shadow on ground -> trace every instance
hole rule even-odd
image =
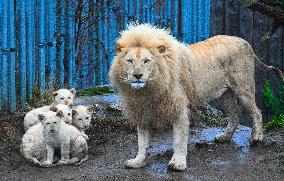
[[[266,136],[266,141],[262,144],[250,146],[248,141],[251,130],[247,127],[240,126],[235,135],[232,143],[216,144],[212,141],[215,135],[224,130],[217,128],[197,130],[192,130],[190,134],[190,138],[188,146],[188,169],[184,172],[172,172],[167,169],[167,164],[170,159],[173,152],[171,144],[171,130],[167,129],[161,131],[153,130],[152,132],[153,138],[151,142],[151,146],[148,151],[148,159],[145,167],[140,169],[125,169],[122,163],[126,160],[134,157],[137,151],[136,134],[135,128],[122,119],[112,118],[96,119],[87,134],[90,134],[89,147],[89,160],[79,166],[62,166],[50,168],[42,168],[35,166],[24,160],[20,154],[19,149],[20,141],[23,134],[23,129],[22,125],[23,119],[23,115],[15,115],[0,118],[0,176],[1,180],[137,180],[208,180],[279,180],[283,180],[284,166],[284,130],[277,131]]]

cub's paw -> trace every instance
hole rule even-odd
[[[182,171],[186,170],[187,166],[186,161],[183,161],[171,160],[168,165],[169,169],[173,170],[174,171]]]
[[[222,135],[217,135],[214,139],[214,141],[219,143],[230,142],[231,140],[231,136],[225,135],[227,134],[220,134]]]
[[[139,161],[135,159],[131,159],[129,160],[128,160],[124,163],[126,168],[139,168],[144,166],[145,164],[145,162],[143,161]]]
[[[40,162],[39,165],[39,166],[44,167],[49,167],[53,166],[52,162],[48,161],[42,161],[44,162]]]
[[[65,165],[69,164],[69,160],[61,160],[56,164],[59,165]]]
[[[40,161],[35,158],[31,158],[31,162],[32,162],[36,165],[40,165]]]

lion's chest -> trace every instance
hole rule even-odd
[[[133,121],[138,122],[148,123],[159,124],[163,124],[166,122],[173,121],[179,118],[177,117],[184,108],[185,102],[183,98],[178,96],[173,97],[171,96],[166,96],[152,97],[148,96],[150,97],[138,97],[135,99],[128,100],[124,103],[126,103],[125,111]]]

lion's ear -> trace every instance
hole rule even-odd
[[[164,52],[165,54],[166,49],[167,48],[163,45],[159,46],[158,47],[159,53],[163,54]]]
[[[118,43],[117,42],[115,48],[117,53],[118,53],[122,52],[122,48],[124,48]]]

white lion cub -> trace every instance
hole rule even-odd
[[[22,139],[21,150],[22,155],[27,159],[32,162],[39,165],[44,166],[51,166],[53,162],[53,158],[55,149],[59,149],[61,152],[61,160],[57,163],[62,164],[82,163],[85,159],[86,161],[88,157],[87,153],[88,149],[86,138],[85,139],[86,135],[82,133],[73,126],[69,125],[62,121],[63,115],[62,111],[56,112],[50,111],[43,114],[39,114],[38,118],[42,123],[31,127],[24,135]]]
[[[54,102],[49,106],[45,106],[38,108],[34,109],[27,113],[24,119],[24,127],[26,132],[30,127],[35,125],[39,122],[38,117],[39,114],[49,111],[50,107],[59,105],[60,103],[69,107],[73,104],[73,100],[75,96],[76,92],[76,90],[74,89],[66,90],[68,89],[61,89],[53,93],[54,97]],[[72,116],[71,114],[70,112],[70,116]]]
[[[51,165],[53,162],[53,158],[55,149],[60,149],[61,154],[61,158],[58,164],[69,164],[74,163],[81,160],[86,159],[86,156],[88,148],[86,139],[86,135],[82,133],[72,125],[67,124],[63,121],[59,119],[50,119],[43,114],[39,114],[39,119],[43,126],[43,137],[45,141],[47,156],[46,160],[41,165]],[[60,112],[56,113],[58,117],[62,118],[64,113]],[[70,155],[72,159],[70,161]]]
[[[91,122],[93,110],[94,110],[95,106],[86,106],[78,105],[80,106],[76,106],[72,111],[72,125],[74,125],[77,129],[83,133],[85,133],[85,129],[86,131],[89,127]]]

